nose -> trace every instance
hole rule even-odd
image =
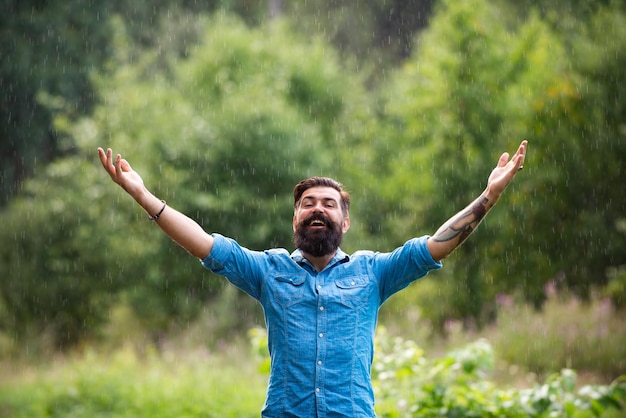
[[[314,206],[312,211],[315,213],[324,213],[325,211],[324,207],[323,202],[317,202]]]

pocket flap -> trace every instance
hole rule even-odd
[[[346,277],[335,281],[337,287],[345,289],[355,288],[366,287],[368,283],[368,279],[363,277],[355,276],[350,277]]]
[[[299,286],[303,284],[304,283],[306,279],[306,275],[279,275],[274,277],[277,281],[285,283],[289,283],[295,286]]]

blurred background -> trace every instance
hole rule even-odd
[[[121,153],[142,176],[148,188],[210,231],[230,236],[252,250],[283,246],[291,251],[292,188],[300,179],[313,175],[332,176],[352,192],[352,227],[341,247],[347,252],[363,249],[389,251],[413,237],[429,234],[481,193],[502,151],[514,152],[522,139],[530,141],[525,167],[472,238],[444,262],[444,268],[415,283],[382,306],[380,322],[389,334],[411,339],[434,355],[484,336],[493,346],[498,363],[494,373],[503,384],[523,384],[565,367],[576,369],[584,381],[607,383],[626,372],[626,94],[626,2],[609,0],[435,0],[305,1],[259,0],[184,1],[6,0],[0,6],[0,380],[8,384],[36,375],[39,368],[91,352],[94,364],[107,363],[101,357],[120,350],[206,356],[226,355],[234,366],[246,353],[248,329],[263,326],[262,312],[255,302],[206,270],[147,221],[145,214],[103,171],[95,151],[98,145]]]

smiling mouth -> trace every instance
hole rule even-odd
[[[322,227],[326,226],[325,222],[321,220],[316,219],[316,220],[311,221],[309,224],[309,226],[316,227]]]

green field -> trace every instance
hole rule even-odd
[[[624,367],[624,321],[601,300],[587,305],[574,301],[552,300],[540,314],[521,306],[511,306],[502,312],[498,326],[490,327],[479,333],[452,327],[447,338],[426,338],[420,343],[396,335],[383,326],[379,329],[373,375],[378,414],[382,417],[438,416],[563,417],[621,417],[626,399],[626,381],[615,378]],[[111,343],[84,347],[73,353],[27,355],[15,353],[2,361],[0,388],[0,417],[30,418],[39,417],[258,417],[263,404],[268,360],[266,354],[264,329],[253,329],[246,338],[229,344],[223,342],[211,349],[196,343],[198,337],[180,335],[157,350],[140,338],[126,340],[113,347]],[[577,365],[582,370],[578,373],[570,368]]]

